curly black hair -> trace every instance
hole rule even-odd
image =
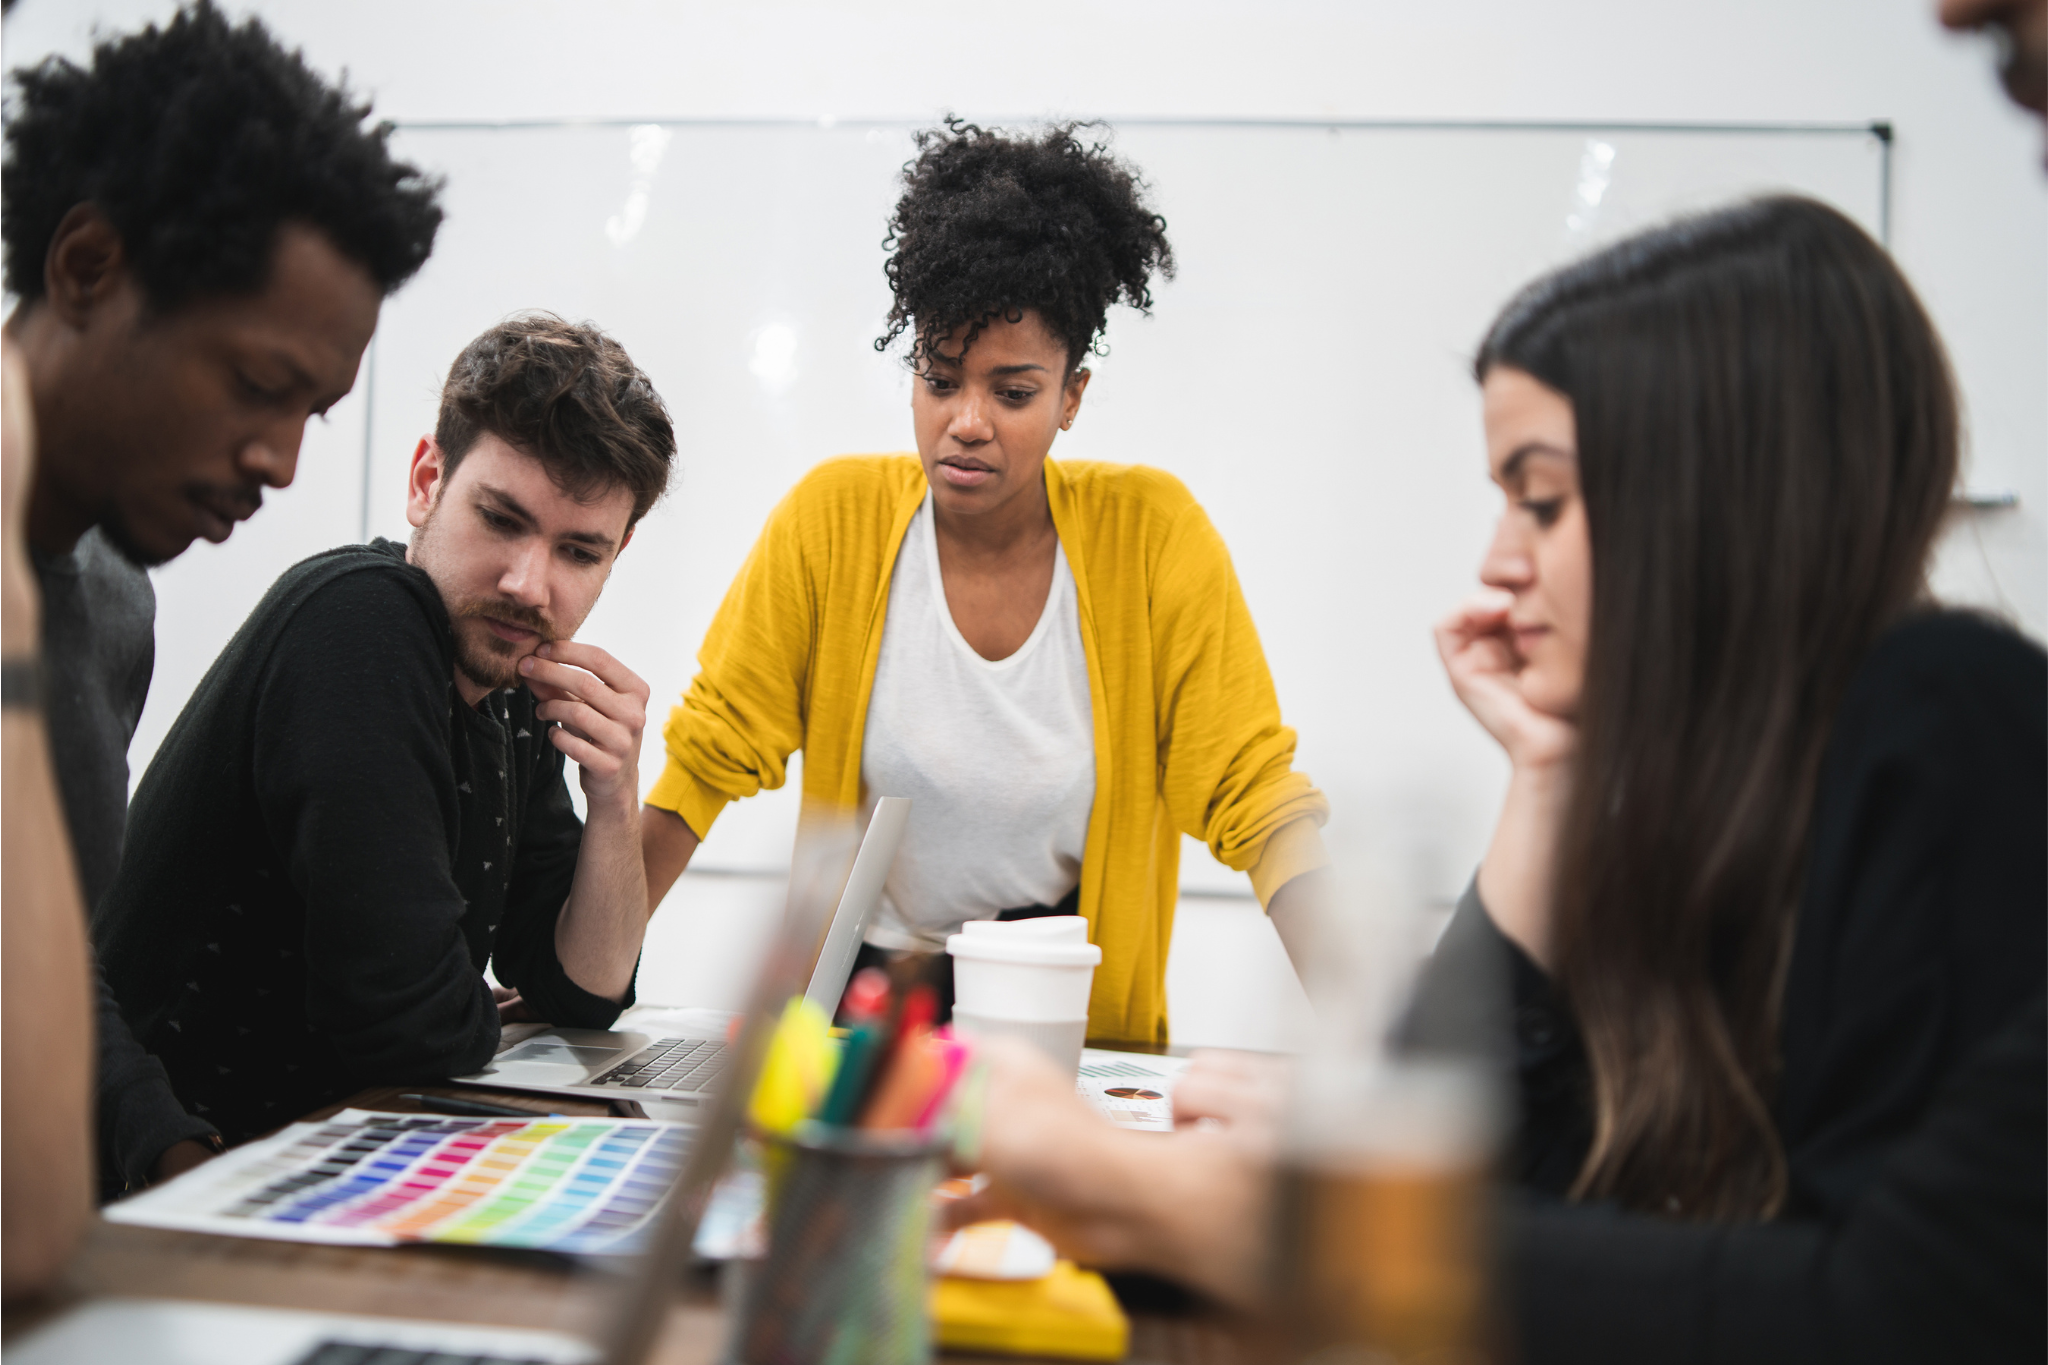
[[[255,18],[234,26],[207,0],[180,9],[168,24],[98,43],[88,70],[58,56],[13,73],[0,184],[0,239],[4,239],[6,288],[27,302],[43,296],[46,253],[63,217],[81,202],[95,204],[115,228],[152,308],[167,311],[195,297],[254,292],[265,284],[279,227],[288,220],[308,223],[369,272],[388,295],[427,260],[441,218],[439,182],[389,155],[389,123],[364,128],[370,106],[312,72],[299,52],[286,52]]]
[[[941,355],[939,344],[964,325],[958,359],[984,327],[999,317],[1015,321],[1031,309],[1066,346],[1070,370],[1098,347],[1109,307],[1120,300],[1143,312],[1151,311],[1151,275],[1173,276],[1174,264],[1164,221],[1145,201],[1146,184],[1133,168],[1115,158],[1103,143],[1084,143],[1075,134],[1091,124],[1061,123],[1036,136],[1013,136],[948,117],[943,126],[917,134],[918,157],[904,168],[905,191],[897,204],[883,245],[892,252],[884,268],[894,296],[886,331],[875,343],[879,351],[911,331],[910,365]]]

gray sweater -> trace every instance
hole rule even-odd
[[[148,574],[122,557],[95,528],[68,555],[32,555],[43,598],[43,644],[47,686],[47,727],[57,778],[87,908],[94,906],[112,885],[122,852],[128,796],[127,750],[147,697],[153,671],[155,598]],[[146,1182],[160,1154],[180,1140],[211,1135],[214,1126],[188,1112],[174,1094],[161,1064],[138,1045],[96,962],[97,1130],[103,1196]]]

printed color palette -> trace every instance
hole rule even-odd
[[[104,1210],[110,1220],[154,1226],[315,1242],[385,1245],[423,1241],[594,1253],[634,1252],[650,1216],[670,1189],[693,1131],[675,1124],[606,1118],[465,1119],[347,1110],[326,1123],[293,1125],[272,1137],[236,1150],[163,1186]]]

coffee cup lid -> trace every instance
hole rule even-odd
[[[1087,941],[1087,921],[1082,916],[1049,916],[1015,921],[973,920],[962,923],[961,931],[947,938],[947,952],[953,956],[978,960],[1052,966],[1098,965],[1102,956],[1100,947]]]

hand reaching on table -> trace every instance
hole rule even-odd
[[[1225,1134],[1255,1157],[1272,1158],[1278,1151],[1280,1123],[1292,1071],[1285,1059],[1235,1050],[1206,1050],[1195,1053],[1188,1068],[1175,1084],[1171,1100],[1176,1130],[1196,1129]]]
[[[976,1044],[979,1060],[989,1068],[977,1165],[989,1182],[983,1190],[946,1208],[946,1222],[955,1226],[986,1219],[1014,1218],[1042,1234],[1065,1256],[1092,1267],[1143,1270],[1167,1276],[1229,1303],[1255,1302],[1262,1279],[1268,1192],[1267,1164],[1247,1151],[1241,1136],[1195,1131],[1167,1135],[1120,1130],[1106,1122],[1076,1093],[1072,1079],[1030,1046],[1008,1038]]]

